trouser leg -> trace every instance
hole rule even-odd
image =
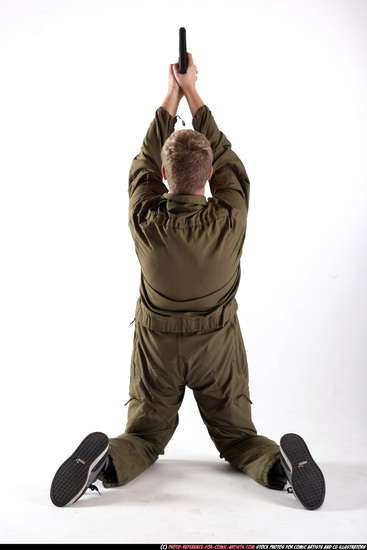
[[[177,335],[160,333],[150,331],[138,324],[135,328],[134,343],[131,364],[128,417],[125,433],[109,440],[109,451],[116,473],[117,480],[101,476],[104,486],[109,487],[119,485],[124,485],[136,477],[157,460],[159,455],[164,454],[164,449],[171,438],[178,424],[178,412],[184,396],[185,386],[181,373],[177,350]]]
[[[252,420],[249,387],[247,358],[237,317],[236,316],[222,328],[212,332],[198,334],[192,342],[187,338],[187,346],[192,348],[192,353],[185,351],[185,356],[190,357],[189,366],[188,386],[192,389],[202,417],[210,435],[222,458],[253,478],[257,482],[264,486],[277,489],[283,488],[284,484],[269,477],[270,470],[279,459],[279,446],[273,441],[264,436],[258,435]]]

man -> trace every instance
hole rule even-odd
[[[136,309],[136,323],[131,364],[130,395],[127,426],[124,434],[110,439],[103,433],[90,433],[56,473],[51,488],[51,500],[57,507],[73,504],[99,478],[105,487],[124,485],[140,474],[163,453],[178,424],[178,412],[187,386],[193,391],[201,416],[221,457],[265,487],[282,490],[288,481],[292,484],[294,494],[305,508],[314,509],[321,507],[326,492],[323,474],[313,460],[303,439],[294,434],[285,434],[280,445],[258,434],[252,421],[246,354],[237,317],[236,293],[240,282],[240,260],[245,237],[250,185],[244,165],[233,151],[225,135],[219,131],[210,111],[196,91],[197,69],[189,53],[187,74],[179,74],[177,64],[169,67],[168,93],[149,128],[139,153],[132,163],[129,178],[129,224],[141,270],[140,294]],[[174,131],[177,109],[183,96],[187,100],[193,119],[194,130]],[[209,179],[212,197],[205,199],[205,185]],[[169,192],[162,180],[167,180]]]

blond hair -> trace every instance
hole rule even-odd
[[[161,153],[161,158],[165,171],[171,194],[194,194],[203,189],[209,176],[213,160],[213,151],[207,138],[202,134],[193,130],[186,129],[173,132],[164,144]]]

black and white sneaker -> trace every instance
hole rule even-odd
[[[314,510],[320,507],[323,503],[326,490],[324,477],[322,472],[313,459],[304,440],[298,435],[290,433],[283,436],[280,441],[280,458],[282,466],[289,482],[292,487],[291,491],[304,508],[310,510]]]
[[[51,500],[54,505],[60,507],[68,506],[74,503],[85,493],[87,489],[98,490],[93,484],[105,469],[109,459],[108,454],[109,438],[103,433],[99,432],[95,432],[88,435],[81,443],[75,451],[58,469],[52,481],[50,493]]]

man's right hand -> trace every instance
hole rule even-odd
[[[188,102],[191,113],[194,118],[197,111],[204,103],[201,99],[196,90],[196,84],[198,71],[197,67],[194,63],[192,55],[189,53],[187,53],[188,59],[187,72],[184,74],[179,73],[179,64],[177,63],[173,65],[174,75],[180,87]]]
[[[197,79],[197,74],[198,72],[197,67],[194,63],[192,54],[187,53],[188,62],[187,67],[187,72],[184,74],[179,73],[179,64],[176,62],[173,66],[175,78],[183,92],[186,96],[186,92],[192,92],[195,88],[196,83]]]

